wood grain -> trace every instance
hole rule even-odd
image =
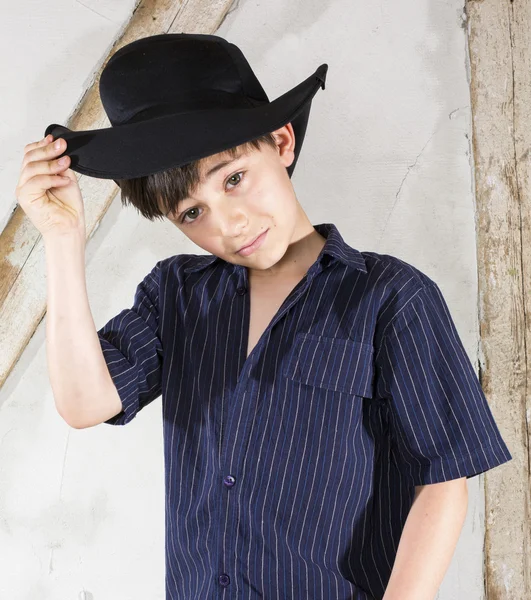
[[[477,219],[477,240],[481,352],[480,369],[482,385],[497,423],[513,457],[512,461],[485,474],[486,535],[485,540],[485,589],[488,600],[529,600],[531,596],[531,543],[530,464],[531,371],[530,366],[531,336],[530,322],[531,310],[531,235],[530,222],[531,200],[530,176],[531,118],[531,59],[529,37],[531,26],[531,0],[468,1],[466,7],[469,26],[469,42]]]

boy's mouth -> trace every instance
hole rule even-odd
[[[256,238],[246,245],[241,247],[236,253],[246,256],[250,254],[261,245],[264,239],[266,234],[269,230],[268,228],[267,230],[257,236]]]

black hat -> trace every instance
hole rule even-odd
[[[324,89],[328,64],[321,64],[313,74],[286,93],[271,102],[239,48],[221,37],[212,35],[179,33],[157,35],[141,38],[120,48],[109,60],[101,73],[99,88],[102,103],[112,127],[75,131],[57,124],[50,124],[46,129],[44,137],[51,133],[55,139],[61,136],[68,144],[64,154],[71,157],[71,170],[93,177],[105,179],[132,179],[176,167],[239,145],[282,127],[291,121],[295,135],[295,159],[287,170],[291,178],[304,139],[312,98],[320,87]]]

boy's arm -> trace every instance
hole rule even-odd
[[[71,427],[78,428],[101,422],[112,417],[122,410],[122,404],[107,367],[96,330],[87,295],[85,275],[85,239],[75,234],[44,239],[47,269],[47,302],[46,337],[48,371],[57,410],[62,417]]]
[[[468,501],[467,477],[427,485],[415,486],[415,497],[402,533],[391,575],[383,600],[432,600],[436,595],[451,560],[467,513]]]
[[[453,552],[466,514],[467,502],[466,478],[473,477],[508,461],[512,458],[497,426],[472,364],[461,341],[447,305],[438,286],[433,282],[425,285],[404,301],[390,316],[378,344],[376,359],[376,393],[387,425],[391,448],[390,457],[396,470],[408,485],[415,488],[415,498],[404,527],[385,599],[433,599]]]

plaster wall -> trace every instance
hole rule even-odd
[[[272,100],[307,77],[321,62],[330,64],[326,87],[315,96],[304,146],[293,179],[296,192],[312,223],[334,222],[348,243],[359,249],[392,254],[417,266],[440,285],[471,360],[477,364],[477,293],[473,182],[470,160],[470,105],[462,2],[457,0],[353,2],[346,0],[239,0],[217,33],[240,45]],[[158,600],[164,599],[164,500],[161,409],[160,399],[147,406],[128,427],[101,426],[84,430],[70,429],[56,412],[47,372],[44,320],[0,393],[0,599]],[[15,203],[13,194],[25,144],[42,138],[47,123],[65,123],[134,6],[132,0],[96,0],[72,3],[60,0],[45,4],[24,0],[10,7],[0,40],[4,62],[0,101],[5,143],[0,148],[0,217],[4,226]],[[179,253],[203,253],[169,223],[149,223],[130,208],[121,208],[119,194],[87,248],[87,287],[94,320],[98,328],[132,302],[136,285],[158,260]],[[458,546],[438,596],[439,600],[483,599],[483,526],[482,475],[469,480],[469,512]]]

